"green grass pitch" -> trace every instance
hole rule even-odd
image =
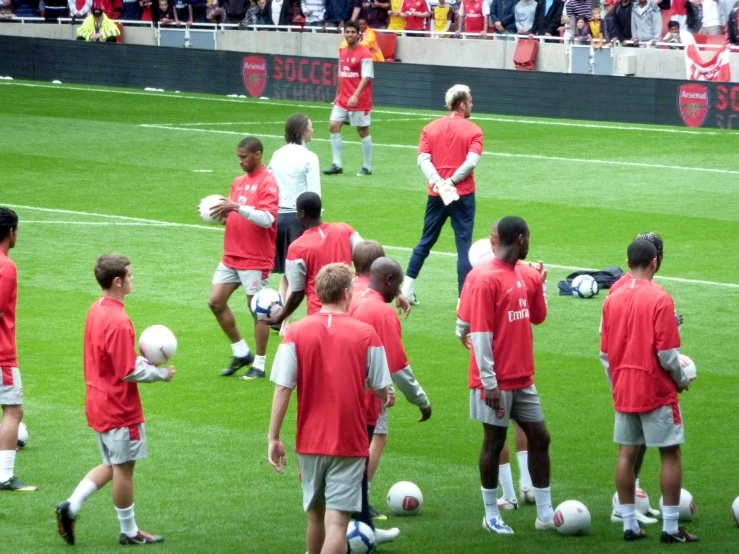
[[[95,258],[104,252],[121,251],[132,259],[136,284],[125,306],[138,332],[157,322],[171,327],[179,338],[178,373],[172,384],[141,385],[151,456],[136,469],[136,516],[141,528],[167,536],[156,552],[304,552],[305,525],[294,445],[294,396],[283,435],[289,454],[286,476],[278,476],[266,462],[266,436],[273,387],[269,381],[247,382],[217,376],[231,354],[228,344],[206,304],[212,274],[222,255],[222,231],[201,225],[194,208],[202,196],[228,192],[232,179],[241,174],[235,155],[236,144],[246,133],[263,137],[267,159],[282,143],[283,123],[290,114],[302,110],[314,119],[317,139],[310,145],[326,168],[330,163],[327,105],[294,105],[193,95],[18,83],[0,85],[0,203],[14,206],[21,218],[19,242],[11,254],[19,269],[18,341],[31,442],[17,457],[18,477],[40,487],[36,494],[0,494],[0,552],[57,552],[65,548],[56,532],[53,511],[99,457],[92,430],[87,429],[83,406],[82,333],[87,309],[100,292],[91,273]],[[736,338],[739,313],[739,134],[723,131],[509,118],[475,114],[486,135],[485,155],[478,169],[476,239],[486,236],[491,221],[509,214],[524,216],[532,229],[530,257],[549,264],[549,319],[535,331],[537,382],[551,434],[553,504],[575,498],[587,504],[594,519],[589,537],[569,538],[534,531],[535,508],[504,514],[517,535],[503,538],[484,533],[477,463],[482,429],[468,418],[467,353],[454,337],[456,278],[453,233],[447,227],[417,282],[417,294],[422,303],[402,325],[410,363],[434,404],[433,419],[416,424],[417,410],[402,400],[392,411],[390,440],[373,486],[373,504],[384,509],[383,495],[394,482],[408,479],[420,485],[426,500],[420,516],[387,522],[402,529],[401,539],[380,549],[388,553],[576,552],[659,550],[659,526],[650,528],[647,543],[625,545],[620,527],[609,522],[616,448],[612,442],[613,405],[598,358],[598,327],[603,294],[589,301],[557,296],[556,282],[576,267],[624,266],[626,246],[638,231],[661,232],[667,245],[660,280],[685,316],[682,351],[696,360],[700,379],[681,399],[688,440],[683,450],[684,486],[694,494],[698,513],[689,528],[703,539],[692,552],[735,552],[739,533],[729,508],[739,492],[738,435],[734,423],[739,397]],[[421,232],[426,190],[414,153],[422,126],[440,113],[378,108],[373,115],[374,173],[370,178],[353,177],[361,165],[361,150],[353,130],[345,128],[345,176],[322,179],[326,221],[347,221],[365,237],[381,241],[404,266]],[[97,493],[84,508],[78,526],[77,552],[117,552],[118,525],[108,489]],[[658,454],[649,452],[641,480],[655,507],[659,501]],[[252,327],[240,292],[231,301],[244,335],[251,341]],[[267,357],[270,365],[280,339],[273,333]]]

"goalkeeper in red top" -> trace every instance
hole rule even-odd
[[[403,294],[413,305],[418,304],[414,291],[415,282],[428,255],[438,239],[442,229],[449,218],[454,231],[458,258],[457,262],[458,292],[461,292],[465,277],[471,268],[468,255],[472,240],[475,212],[475,186],[473,170],[479,163],[483,149],[483,133],[479,126],[469,121],[473,104],[470,89],[464,85],[455,85],[446,92],[445,102],[450,114],[427,125],[422,132],[419,147],[418,164],[428,183],[428,195],[422,237],[411,255],[402,289]]]
[[[333,160],[332,165],[322,173],[329,175],[343,174],[341,127],[346,123],[356,128],[361,141],[364,159],[363,165],[357,176],[369,176],[372,172],[372,141],[370,133],[372,102],[372,81],[374,77],[373,56],[369,49],[360,43],[360,33],[358,23],[354,21],[347,21],[344,25],[344,37],[348,45],[339,51],[339,75],[337,92],[330,118],[329,128]]]
[[[690,383],[679,362],[680,339],[672,298],[652,280],[657,270],[659,256],[656,247],[648,240],[636,240],[629,245],[627,254],[631,275],[630,283],[608,296],[603,307],[600,357],[612,389],[615,411],[614,442],[620,445],[616,474],[616,482],[626,542],[646,538],[635,517],[635,466],[642,445],[659,448],[662,462],[661,483],[663,498],[663,529],[660,540],[664,543],[698,542],[698,538],[678,527],[679,505],[682,482],[680,446],[684,441],[684,429],[677,395],[688,388]]]

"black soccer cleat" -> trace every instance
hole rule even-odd
[[[668,544],[681,543],[692,543],[699,542],[700,538],[687,532],[684,528],[680,527],[676,534],[671,534],[663,531],[660,538],[660,542]]]
[[[70,503],[66,501],[57,505],[56,510],[56,515],[58,526],[58,533],[68,545],[75,545],[75,538],[74,534],[75,532],[76,520],[71,516],[70,509]]]
[[[647,538],[646,531],[640,527],[638,531],[628,530],[624,531],[624,541],[631,542],[641,540]]]
[[[122,533],[119,541],[121,545],[144,545],[160,543],[164,541],[164,537],[160,536],[152,535],[139,529],[136,536],[130,537]]]
[[[243,367],[251,365],[254,361],[255,357],[253,353],[249,352],[246,356],[242,357],[238,357],[234,356],[229,367],[221,371],[220,376],[230,376]]]
[[[361,177],[364,176],[371,176],[373,172],[365,167],[362,167],[362,168],[356,175]]]
[[[255,367],[253,367],[245,374],[238,378],[244,380],[250,380],[264,378],[265,376],[265,371]]]
[[[0,483],[0,491],[28,492],[33,492],[38,490],[38,488],[34,486],[26,485],[18,480],[14,475],[11,478],[4,482]]]
[[[343,168],[336,165],[337,164],[332,164],[329,168],[323,171],[323,174],[328,175],[339,175],[343,174]]]

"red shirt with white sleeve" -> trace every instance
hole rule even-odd
[[[414,13],[430,13],[431,11],[427,0],[404,0],[401,9],[401,13],[407,13],[406,24],[405,29],[412,31],[422,31],[426,30],[427,18],[423,18],[412,15]]]
[[[465,27],[464,31],[468,33],[482,33],[484,29],[484,24],[486,19],[490,14],[490,4],[485,0],[463,0],[460,5],[459,12],[465,15],[464,23]]]
[[[5,251],[0,248],[0,367],[2,371],[2,383],[6,386],[13,386],[13,375],[11,369],[18,366],[16,343],[16,331],[17,285],[17,269],[15,264]]]
[[[223,264],[230,268],[242,270],[271,270],[274,266],[277,230],[277,216],[279,200],[279,189],[275,179],[265,166],[253,173],[234,179],[228,199],[243,206],[249,206],[255,210],[268,212],[275,219],[269,228],[262,227],[248,220],[237,212],[228,213],[226,223]]]
[[[632,279],[629,284],[608,295],[603,307],[601,342],[601,352],[606,355],[613,386],[614,406],[617,412],[632,413],[643,413],[668,405],[676,405],[678,401],[677,385],[660,364],[658,353],[680,349],[680,338],[671,297],[658,285],[652,281]]]
[[[431,154],[431,161],[439,175],[443,179],[450,178],[466,160],[468,153],[482,155],[483,147],[483,133],[479,126],[455,112],[447,116],[436,120],[425,126],[421,135],[418,154]],[[457,193],[461,196],[471,194],[475,192],[474,172],[471,173],[456,185]],[[427,191],[430,196],[438,196],[430,184]]]
[[[370,454],[364,398],[365,386],[376,391],[391,385],[384,349],[376,332],[368,325],[345,314],[325,313],[321,312],[291,324],[277,352],[270,379],[278,385],[289,388],[297,388],[297,414],[296,453],[303,454],[348,457],[366,457]]]
[[[357,44],[352,50],[347,46],[339,49],[339,91],[337,97],[336,105],[347,111],[356,111],[368,113],[372,110],[372,79],[374,78],[373,57],[368,48],[361,44]],[[363,78],[369,78],[370,80],[360,94],[356,107],[349,107],[348,102],[357,90]]]
[[[90,308],[87,317],[84,335],[84,370],[86,386],[86,396],[85,403],[88,425],[96,431],[102,433],[113,429],[135,426],[145,421],[137,384],[122,380],[132,373],[136,365],[135,336],[134,330],[121,302],[107,297],[100,297]]]

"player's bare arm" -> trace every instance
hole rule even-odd
[[[363,77],[360,82],[359,86],[348,102],[348,107],[352,108],[357,106],[360,95],[371,79],[370,77]]]
[[[280,474],[284,474],[284,467],[287,465],[286,452],[280,440],[280,431],[289,405],[289,401],[292,393],[292,389],[281,385],[277,385],[274,392],[268,439],[269,444],[268,449],[268,459],[273,468]]]

